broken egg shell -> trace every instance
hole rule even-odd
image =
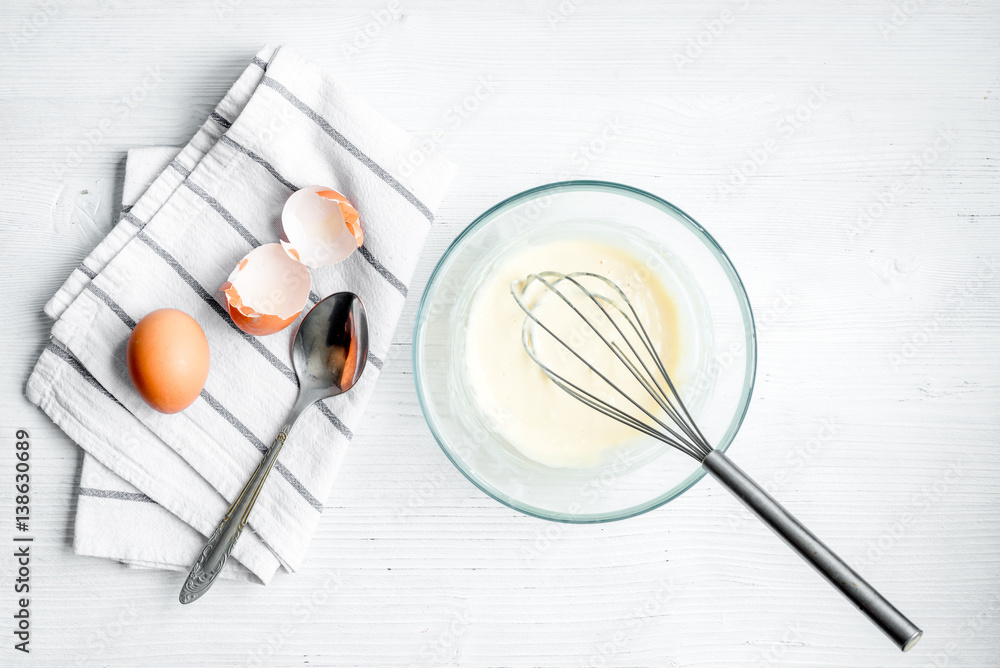
[[[270,335],[282,330],[296,319],[306,304],[311,286],[311,278],[307,267],[291,258],[278,243],[261,245],[243,258],[220,288],[225,300],[226,309],[235,324],[244,332],[257,336]]]
[[[290,256],[310,268],[314,268],[342,261],[363,244],[363,234],[358,212],[340,192],[323,186],[307,186],[293,193],[283,207],[281,218],[285,238],[280,244]]]

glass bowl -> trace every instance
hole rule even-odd
[[[499,436],[468,385],[464,354],[466,326],[474,290],[503,254],[518,245],[587,233],[588,238],[604,236],[629,249],[646,270],[661,280],[681,307],[692,333],[690,344],[691,370],[679,388],[687,407],[710,443],[720,450],[727,450],[741,425],[751,397],[756,366],[756,341],[751,307],[740,278],[725,252],[703,227],[671,203],[633,187],[601,181],[568,181],[537,187],[514,196],[487,210],[458,236],[435,267],[419,305],[413,339],[414,376],[421,408],[434,436],[448,458],[473,484],[501,503],[529,515],[562,522],[591,523],[625,519],[660,506],[686,491],[705,474],[698,462],[650,438],[636,435],[643,447],[632,448],[594,468],[555,468],[530,460]]]

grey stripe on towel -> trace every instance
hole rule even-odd
[[[376,163],[333,127],[329,123],[292,93],[284,85],[265,75],[261,83],[273,89],[313,121],[327,134],[408,201],[423,215],[432,223],[434,218],[433,213],[408,190],[384,169]]]
[[[143,502],[157,504],[154,500],[148,496],[142,493],[122,492],[124,491],[98,489],[94,488],[80,487],[79,494],[83,496],[88,496],[102,498],[107,498],[128,501]]]
[[[268,450],[267,446],[219,402],[204,389],[201,394],[202,398],[225,419],[263,454]],[[322,513],[323,507],[322,503],[311,494],[279,460],[275,464],[275,469],[293,486],[308,503]]]
[[[201,198],[212,208],[254,248],[260,246],[261,242],[248,230],[224,207],[218,201],[199,186],[193,183],[189,180],[185,180],[184,185]]]
[[[50,352],[54,354],[62,359],[79,373],[86,381],[94,387],[102,394],[124,408],[112,394],[97,381],[82,364],[65,349],[51,341],[46,348]]]
[[[214,110],[210,114],[210,118],[212,119],[224,128],[227,129],[231,128],[232,123],[226,119],[220,114]]]
[[[182,165],[181,165],[179,161],[175,159],[169,165],[173,168],[186,178],[190,176],[191,171]]]
[[[219,138],[221,142],[229,146],[246,155],[266,169],[276,179],[292,192],[299,190],[299,188],[281,176],[273,166],[252,150],[244,147],[226,135]]]

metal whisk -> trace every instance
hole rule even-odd
[[[511,284],[511,294],[526,314],[521,340],[528,355],[558,387],[596,411],[672,447],[696,460],[873,622],[904,652],[916,644],[923,632],[889,602],[720,451],[713,448],[690,415],[638,313],[622,289],[606,277],[587,272],[563,273],[544,271]],[[566,341],[567,335],[546,324],[542,306],[549,299],[561,300],[560,308],[568,307],[579,319],[578,324],[587,336],[594,335],[614,353],[611,359],[624,366],[626,379],[634,379],[636,388],[648,395],[652,403],[629,393],[608,376],[619,375],[599,367]],[[568,358],[582,363],[587,381],[611,390],[611,398],[584,387],[584,382],[553,366],[554,360],[546,360],[539,346],[543,331],[555,344],[552,352],[569,352]],[[528,303],[529,292],[537,297]],[[624,399],[622,408],[616,398]]]

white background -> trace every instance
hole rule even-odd
[[[1000,232],[997,228],[1000,71],[1000,7],[996,2],[909,0],[858,2],[603,2],[576,0],[453,5],[441,2],[286,2],[82,3],[28,0],[0,7],[0,179],[2,386],[0,390],[0,541],[12,538],[13,431],[26,427],[34,443],[32,654],[12,651],[13,558],[0,547],[0,665],[237,665],[785,666],[1000,666]],[[50,330],[41,306],[113,223],[124,152],[130,147],[184,143],[264,42],[288,44],[327,67],[394,121],[419,136],[445,131],[435,147],[460,168],[432,232],[387,367],[342,470],[303,570],[264,587],[222,581],[195,606],[178,606],[179,574],[137,571],[71,553],[80,451],[23,397],[23,386]],[[716,236],[741,273],[758,317],[760,358],[755,395],[731,455],[926,631],[924,640],[904,656],[710,479],[666,507],[628,521],[600,526],[560,526],[525,517],[486,498],[449,465],[424,424],[413,388],[409,343],[418,297],[433,266],[452,238],[482,210],[517,191],[569,176],[616,180],[644,188],[682,207]]]

